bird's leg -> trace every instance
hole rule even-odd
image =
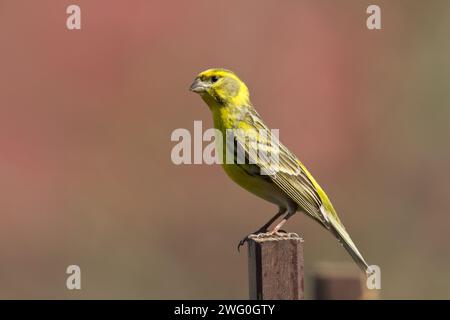
[[[270,227],[271,224],[283,214],[285,213],[287,209],[285,208],[280,207],[278,212],[266,223],[260,228],[257,231],[251,234],[257,234],[268,231],[267,230],[269,226]],[[248,235],[240,241],[238,245],[238,251],[239,251],[241,246],[245,244],[248,240],[248,236],[250,235]]]
[[[287,222],[287,220],[295,214],[296,210],[290,210],[282,220],[276,225],[274,229],[268,232],[271,235],[280,235],[280,230],[283,225]]]
[[[256,234],[264,232],[267,232],[268,227],[273,224],[273,222],[277,220],[281,215],[285,213],[287,209],[283,208],[279,208],[279,211],[265,224],[255,232],[253,233]]]

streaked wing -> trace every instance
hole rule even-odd
[[[308,176],[307,171],[296,157],[271,133],[258,114],[253,108],[247,108],[245,114],[242,119],[238,121],[234,129],[234,136],[237,143],[245,152],[246,159],[260,168],[261,172],[267,174],[270,179],[303,209],[308,214],[329,229],[329,221],[326,213],[321,210],[323,202],[314,184]]]

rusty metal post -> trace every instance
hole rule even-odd
[[[297,300],[304,299],[304,271],[303,248],[303,240],[297,235],[293,233],[289,233],[284,236],[271,236],[266,234],[252,235],[248,241],[249,291],[250,299],[255,300],[272,300],[276,299],[291,300]]]

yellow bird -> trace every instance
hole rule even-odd
[[[268,233],[279,235],[280,229],[288,219],[298,211],[302,211],[319,223],[333,234],[340,242],[363,271],[370,274],[369,267],[346,231],[330,201],[326,194],[302,163],[283,145],[277,140],[253,107],[250,101],[248,87],[231,71],[219,68],[203,71],[197,76],[189,89],[199,94],[209,107],[213,115],[214,125],[222,134],[223,141],[215,140],[222,149],[222,166],[229,177],[239,185],[254,194],[278,206],[280,210],[270,220],[254,233],[267,232],[268,228],[280,217],[284,214],[283,219]],[[233,161],[224,160],[224,155],[233,154]],[[239,150],[243,150],[244,161],[238,157]],[[238,248],[249,238],[245,237],[239,244]]]

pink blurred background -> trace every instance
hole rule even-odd
[[[280,129],[281,140],[304,162],[330,196],[348,230],[369,262],[382,267],[382,298],[450,298],[450,150],[448,140],[450,136],[450,41],[450,1],[375,1],[382,9],[382,31],[369,31],[366,27],[366,7],[374,1],[181,1],[0,0],[0,298],[206,298],[247,298],[247,255],[236,251],[237,241],[264,223],[277,209],[234,185],[217,165],[174,165],[170,160],[172,131],[177,128],[193,129],[193,120],[203,120],[205,129],[213,125],[208,108],[188,88],[196,74],[209,67],[223,67],[234,70],[250,87],[253,103],[269,126]],[[312,290],[310,278],[319,262],[351,261],[333,237],[300,213],[289,222],[287,229],[305,237],[306,290]],[[68,291],[65,286],[67,265],[78,264],[82,271],[82,291]],[[66,8],[70,3],[81,6],[82,30],[66,30]]]

